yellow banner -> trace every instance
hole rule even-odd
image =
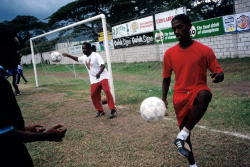
[[[104,41],[104,37],[103,32],[97,34],[103,34],[98,37],[99,42]],[[108,40],[112,40],[112,33],[110,33],[112,32],[108,33]]]

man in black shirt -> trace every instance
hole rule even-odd
[[[24,121],[19,107],[14,94],[10,82],[5,78],[8,74],[6,71],[7,68],[16,68],[21,61],[21,57],[19,53],[19,42],[15,35],[8,31],[0,27],[0,93],[0,157],[0,166],[17,166],[32,167],[33,163],[31,158],[24,143],[28,142],[41,141],[61,141],[64,136],[67,129],[62,125],[58,125],[45,131],[46,130],[43,126],[38,124],[25,127]]]

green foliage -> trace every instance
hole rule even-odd
[[[46,30],[46,23],[44,23],[40,21],[36,17],[32,16],[17,16],[11,21],[6,21],[2,23],[0,23],[0,26],[6,27],[16,33],[19,41],[20,43],[20,47],[23,48],[22,53],[23,54],[25,55],[30,53],[30,45],[29,40],[30,38],[41,34],[45,32]]]
[[[169,3],[170,8],[172,9],[177,8],[182,6],[186,6],[190,11],[187,12],[187,13],[191,19],[192,22],[201,20],[213,18],[226,15],[233,14],[234,12],[233,10],[234,0],[218,0],[214,1],[198,0],[174,0]]]
[[[19,41],[21,45],[21,47],[25,45],[26,43],[31,37],[36,36],[43,33],[46,28],[46,24],[40,21],[36,17],[32,16],[17,16],[11,21],[6,21],[0,24],[3,26],[7,27],[12,30],[12,31],[17,33]]]
[[[110,0],[96,0],[92,1],[86,0],[77,0],[75,1],[70,3],[60,8],[57,12],[53,13],[49,18],[48,16],[48,25],[51,27],[56,27],[66,25],[86,19],[102,13],[106,15],[109,10],[111,5],[112,5],[112,1]]]

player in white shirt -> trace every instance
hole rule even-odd
[[[101,103],[101,91],[103,90],[105,93],[107,98],[107,102],[109,107],[111,111],[111,113],[109,117],[111,119],[115,117],[116,115],[116,107],[110,89],[108,81],[109,77],[109,74],[105,67],[105,64],[101,56],[97,53],[92,51],[90,43],[83,43],[82,48],[84,55],[80,57],[73,56],[68,54],[69,53],[62,53],[63,57],[68,57],[85,65],[85,66],[88,71],[89,76],[91,85],[91,98],[95,108],[98,111],[96,117],[98,117],[105,114],[103,107]]]

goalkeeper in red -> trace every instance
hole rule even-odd
[[[180,131],[174,142],[179,154],[187,158],[191,167],[197,167],[192,150],[191,140],[190,142],[191,131],[204,115],[211,100],[212,96],[211,92],[207,85],[207,68],[211,73],[211,78],[213,83],[217,83],[223,81],[224,77],[223,71],[218,63],[214,53],[211,48],[191,39],[190,34],[190,30],[192,25],[189,17],[183,14],[175,16],[171,22],[172,24],[172,28],[179,42],[178,44],[168,49],[165,53],[163,63],[163,71],[162,94],[162,99],[168,106],[167,95],[171,80],[171,75],[173,71],[175,74],[175,81],[173,99],[173,103]],[[189,146],[191,148],[184,147],[185,141]]]
[[[95,108],[98,111],[96,117],[99,117],[106,114],[105,113],[103,107],[101,103],[101,91],[103,90],[105,93],[107,98],[107,102],[109,107],[111,111],[109,118],[111,119],[115,117],[117,112],[115,104],[110,89],[108,81],[109,75],[109,74],[105,67],[105,64],[102,58],[98,53],[94,52],[93,53],[93,48],[92,48],[90,43],[83,43],[82,48],[84,55],[80,57],[76,57],[65,53],[62,54],[63,56],[68,57],[83,64],[84,64],[88,71],[91,84],[91,98]]]

